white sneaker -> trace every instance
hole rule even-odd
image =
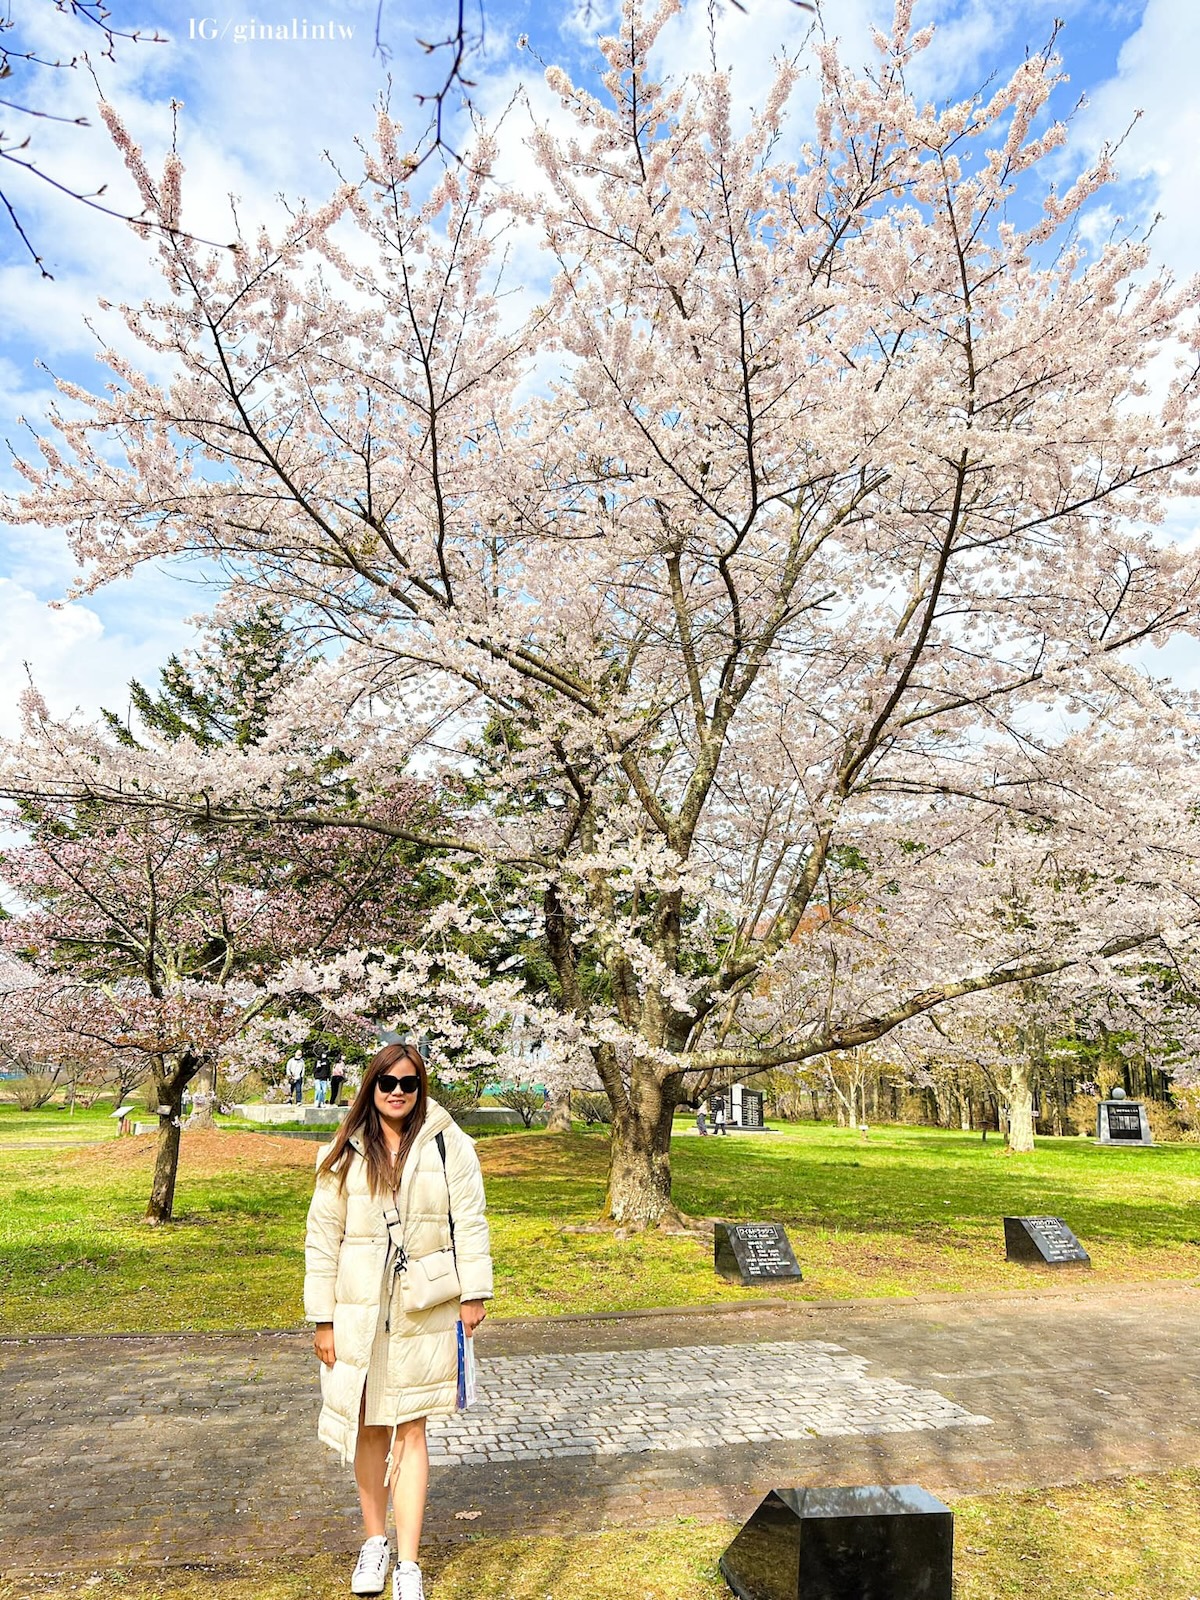
[[[398,1562],[393,1573],[392,1582],[392,1600],[425,1600],[421,1570],[418,1564],[413,1562]]]
[[[372,1596],[381,1594],[384,1590],[390,1559],[390,1546],[386,1536],[375,1536],[367,1539],[361,1547],[350,1585],[352,1594]]]

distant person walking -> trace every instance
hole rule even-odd
[[[330,1089],[330,1105],[339,1105],[340,1094],[345,1080],[345,1064],[340,1055],[334,1055],[331,1064]]]
[[[392,1584],[393,1600],[424,1600],[418,1553],[429,1476],[425,1418],[455,1412],[459,1371],[458,1323],[469,1338],[484,1318],[493,1281],[482,1177],[473,1142],[429,1096],[425,1062],[414,1046],[392,1043],[376,1053],[333,1141],[318,1152],[317,1183],[307,1219],[305,1316],[315,1324],[314,1347],[321,1364],[322,1402],[317,1436],[354,1466],[365,1536],[349,1588],[354,1595],[382,1594],[391,1557],[386,1528],[389,1488],[395,1520],[397,1561]]]
[[[723,1100],[718,1100],[715,1104],[713,1120],[714,1124],[714,1134],[721,1135],[726,1135],[726,1112]]]
[[[298,1105],[302,1104],[305,1072],[305,1066],[303,1058],[298,1050],[288,1060],[285,1070],[285,1076],[290,1102]]]
[[[321,1107],[328,1102],[331,1078],[331,1066],[328,1048],[322,1044],[317,1047],[313,1069],[314,1089],[314,1104]]]
[[[706,1111],[702,1102],[697,1108],[696,1123],[698,1134],[703,1137],[707,1135],[706,1118]]]

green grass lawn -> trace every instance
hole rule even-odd
[[[1009,1157],[1000,1140],[925,1128],[887,1127],[873,1130],[868,1142],[828,1124],[806,1124],[772,1136],[676,1139],[671,1150],[677,1204],[698,1216],[785,1223],[806,1279],[801,1287],[770,1293],[818,1299],[1028,1287],[1046,1274],[1004,1261],[1002,1215],[1050,1213],[1063,1216],[1092,1253],[1094,1282],[1200,1277],[1200,1148],[1180,1145],[1117,1151],[1077,1139],[1043,1140],[1032,1156]],[[603,1189],[604,1143],[599,1134],[574,1135],[556,1166],[541,1158],[537,1143],[511,1140],[488,1151],[489,1193],[500,1236],[516,1249],[498,1251],[498,1282],[513,1313],[747,1300],[764,1291],[733,1289],[713,1278],[710,1247],[691,1239],[648,1235],[621,1243],[609,1233],[564,1235],[562,1229],[594,1215]],[[540,1135],[544,1147],[561,1142]]]
[[[1019,1288],[1047,1281],[1047,1273],[1005,1262],[1001,1216],[1047,1212],[1063,1216],[1091,1251],[1095,1270],[1072,1285],[1200,1277],[1200,1147],[1179,1145],[1116,1151],[1081,1140],[1046,1140],[1031,1157],[1009,1157],[998,1140],[916,1127],[875,1127],[868,1142],[832,1125],[807,1124],[768,1137],[676,1138],[673,1150],[677,1202],[691,1215],[786,1223],[805,1275],[803,1284],[770,1293],[809,1300]],[[141,1222],[152,1169],[155,1137],[112,1141],[102,1113],[91,1122],[99,1142],[72,1148],[25,1148],[25,1115],[0,1113],[0,1328],[8,1332],[292,1327],[300,1321],[301,1242],[315,1154],[311,1142],[246,1132],[193,1133],[184,1136],[175,1225],[152,1231]],[[497,1316],[755,1300],[764,1292],[727,1286],[712,1271],[711,1244],[701,1236],[654,1233],[623,1241],[596,1224],[605,1188],[606,1140],[599,1131],[557,1136],[521,1131],[481,1141],[497,1259]],[[40,1113],[39,1135],[50,1141],[55,1125]]]
[[[37,1111],[23,1112],[15,1104],[0,1102],[0,1150],[10,1145],[28,1143],[90,1141],[117,1137],[117,1124],[110,1114],[115,1107],[111,1098],[106,1098],[90,1108],[77,1107],[72,1114],[59,1107],[47,1107]],[[143,1109],[136,1114],[143,1120],[150,1120],[150,1114]]]
[[[960,1499],[955,1505],[955,1600],[1120,1600],[1195,1600],[1200,1564],[1200,1473],[1187,1471],[1018,1494],[999,1494]],[[699,1524],[682,1517],[670,1525],[647,1530],[604,1531],[575,1537],[502,1539],[481,1537],[451,1548],[427,1549],[421,1559],[438,1600],[683,1600],[729,1600],[717,1567],[718,1557],[736,1530],[728,1524]],[[345,1593],[347,1558],[292,1556],[286,1560],[211,1566],[132,1568],[77,1574],[0,1583],[5,1600],[37,1594],[41,1600],[69,1600],[81,1592],[102,1600],[332,1600]]]

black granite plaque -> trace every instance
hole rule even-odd
[[[760,1092],[749,1090],[743,1090],[741,1099],[742,1107],[742,1126],[748,1128],[762,1128],[764,1124],[763,1108],[764,1104],[764,1095]]]
[[[799,1281],[802,1275],[784,1229],[780,1224],[734,1224],[719,1222],[714,1226],[714,1266],[719,1275],[746,1286],[784,1280]]]
[[[1009,1260],[1057,1266],[1072,1265],[1090,1265],[1090,1258],[1074,1234],[1061,1219],[1049,1216],[1004,1217],[1006,1253]]]
[[[917,1486],[772,1490],[720,1558],[720,1571],[739,1600],[952,1600],[953,1514],[945,1504]]]
[[[1140,1105],[1127,1102],[1107,1104],[1104,1108],[1107,1116],[1109,1138],[1114,1141],[1123,1140],[1141,1140],[1142,1134]]]

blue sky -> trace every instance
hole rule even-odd
[[[355,134],[370,134],[375,100],[389,86],[393,111],[415,131],[422,121],[413,92],[435,88],[440,66],[414,43],[445,35],[451,4],[383,2],[382,33],[391,53],[385,64],[374,49],[376,0],[110,0],[117,22],[167,35],[166,44],[118,42],[117,60],[96,62],[100,84],[156,167],[172,136],[171,99],[179,100],[179,145],[188,170],[184,224],[205,237],[228,238],[230,192],[246,227],[278,215],[278,195],[320,195],[330,185],[324,155],[353,171]],[[1200,104],[1192,81],[1200,50],[1200,5],[1184,0],[917,0],[915,21],[938,27],[919,88],[936,99],[967,92],[1044,43],[1056,15],[1065,19],[1059,46],[1072,81],[1059,110],[1086,93],[1088,104],[1075,121],[1070,161],[1077,164],[1144,112],[1121,152],[1122,191],[1113,201],[1127,217],[1164,216],[1154,233],[1159,256],[1182,275],[1200,270],[1200,216],[1195,201],[1200,173]],[[58,532],[0,526],[0,734],[13,731],[13,706],[28,664],[55,711],[124,707],[129,676],[147,678],[192,635],[185,618],[207,604],[206,594],[177,575],[152,571],[87,599],[52,609],[73,577],[69,556]],[[139,299],[157,289],[147,247],[124,227],[6,171],[0,177],[55,278],[43,281],[10,231],[0,228],[0,438],[20,438],[19,415],[36,423],[52,395],[39,359],[55,372],[91,384],[103,381],[93,357],[96,300]],[[485,41],[471,64],[479,109],[497,115],[523,84],[529,101],[505,120],[504,173],[519,184],[530,115],[554,115],[536,60],[517,43],[523,33],[538,56],[582,77],[594,63],[593,38],[613,25],[610,1],[552,6],[486,0]],[[130,193],[119,161],[94,115],[95,89],[84,72],[11,78],[5,89],[30,104],[92,119],[88,131],[40,121],[33,130],[35,159],[56,175],[127,205]],[[747,0],[745,16],[727,3],[717,22],[717,62],[733,70],[735,95],[746,106],[765,80],[772,54],[799,44],[809,19],[786,0]],[[708,6],[688,0],[659,43],[663,68],[676,73],[708,64]],[[869,25],[890,18],[890,0],[824,0],[825,25],[855,63],[869,59]],[[59,57],[96,42],[42,0],[11,0],[23,37]],[[1190,648],[1174,647],[1153,664],[1200,686],[1200,664]],[[0,484],[13,484],[6,453],[0,460]],[[288,31],[285,39],[261,37],[267,26]],[[18,123],[5,111],[0,126],[11,132]]]

